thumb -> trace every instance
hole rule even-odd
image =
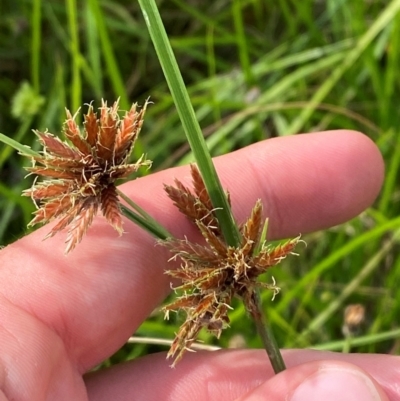
[[[372,377],[358,367],[354,365],[347,363],[335,361],[315,361],[288,369],[270,379],[249,393],[236,401],[260,401],[264,400],[275,401],[348,401],[358,400],[369,401],[388,401],[389,399],[380,386]]]

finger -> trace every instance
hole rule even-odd
[[[359,400],[368,401],[387,401],[389,400],[383,390],[373,378],[354,365],[347,363],[327,360],[322,362],[313,362],[295,367],[287,370],[265,382],[261,385],[248,393],[238,398],[236,401],[259,401],[263,400],[274,401],[338,401],[336,400],[347,401]]]
[[[70,357],[83,371],[115,352],[169,291],[169,279],[163,274],[168,256],[162,246],[154,247],[154,239],[129,222],[125,224],[126,234],[119,238],[102,219],[96,219],[87,236],[79,247],[66,258],[63,254],[64,247],[62,234],[42,243],[42,239],[49,229],[46,227],[4,249],[0,254],[2,268],[0,274],[3,295],[22,310],[27,311],[49,327],[63,339]],[[244,219],[258,198],[262,199],[271,222],[271,232],[274,237],[293,235],[339,223],[358,214],[375,199],[382,180],[382,160],[376,148],[368,138],[355,132],[337,131],[321,134],[311,134],[266,141],[217,159],[216,164],[224,186],[231,191],[234,211],[239,221]],[[171,183],[174,178],[189,181],[187,166],[165,171],[126,184],[123,190],[176,235],[191,235],[193,228],[175,209],[162,190],[162,183]]]
[[[284,351],[284,358],[288,367],[286,371],[274,376],[264,351],[256,350],[224,350],[215,352],[201,352],[187,355],[174,369],[168,368],[163,354],[156,354],[102,371],[87,375],[86,382],[90,401],[100,401],[112,399],[116,401],[124,401],[138,397],[151,401],[156,400],[172,401],[189,400],[193,401],[246,400],[289,400],[295,396],[295,390],[309,378],[312,385],[316,384],[312,376],[320,372],[333,374],[328,382],[348,379],[347,384],[335,390],[339,392],[337,399],[343,400],[352,399],[368,399],[361,397],[346,398],[351,384],[353,389],[363,380],[372,393],[378,394],[376,400],[400,401],[400,390],[396,384],[400,373],[400,358],[384,355],[340,354],[305,350],[296,350]],[[300,390],[303,395],[309,386]],[[308,401],[315,398],[303,398]],[[331,400],[325,397],[320,399]],[[321,390],[325,390],[325,384]],[[333,392],[334,388],[329,389]]]
[[[343,130],[276,138],[252,145],[228,155],[216,158],[215,164],[224,187],[230,191],[234,214],[239,222],[247,218],[251,209],[259,198],[263,201],[265,217],[269,217],[269,234],[272,239],[283,238],[330,227],[349,220],[361,212],[375,200],[383,181],[384,166],[381,154],[374,143],[366,136],[357,132]],[[128,193],[145,204],[149,198],[153,200],[152,208],[158,219],[164,222],[173,233],[187,234],[189,229],[183,217],[175,214],[175,209],[165,209],[167,197],[160,189],[156,180],[145,192],[138,192],[135,186],[125,187]],[[166,170],[157,174],[158,181],[173,183],[173,179],[177,178],[190,186],[191,180],[187,167]]]

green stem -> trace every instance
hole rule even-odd
[[[17,150],[21,155],[35,157],[41,157],[41,155],[37,152],[33,150],[29,147],[20,143],[17,141],[1,133],[0,134],[0,142],[2,142],[12,147]]]
[[[157,226],[154,225],[149,221],[133,211],[124,205],[120,204],[121,212],[122,214],[155,237],[161,240],[165,240],[172,237],[171,235],[166,235],[169,234],[166,230],[159,230]]]
[[[215,210],[216,215],[226,242],[231,246],[237,247],[241,243],[239,231],[231,212],[228,202],[217,174],[203,136],[183,80],[157,8],[155,0],[139,0],[140,5],[162,68],[168,84],[188,140]]]
[[[130,219],[135,223],[139,224],[143,228],[144,228],[156,237],[163,240],[169,238],[173,238],[172,234],[170,233],[157,221],[143,209],[121,191],[117,188],[117,192],[121,199],[123,199],[134,211],[129,209],[125,206],[121,204],[121,210],[124,215]]]
[[[263,313],[262,312],[260,297],[257,293],[254,293],[253,298],[255,309],[249,308],[252,316],[255,322],[257,330],[260,336],[274,371],[277,374],[281,372],[286,369],[285,363],[284,362],[278,345],[271,329],[267,323]]]

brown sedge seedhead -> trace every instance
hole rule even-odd
[[[29,224],[47,223],[55,219],[60,219],[45,238],[51,237],[68,226],[65,254],[69,252],[81,241],[99,210],[110,224],[120,235],[124,231],[115,182],[119,179],[126,178],[142,166],[150,166],[151,162],[142,156],[136,163],[129,164],[129,158],[142,126],[144,116],[148,102],[139,110],[135,102],[122,119],[118,113],[119,105],[117,100],[110,108],[104,100],[97,113],[90,104],[84,118],[84,126],[82,132],[75,120],[76,115],[72,116],[69,110],[65,110],[67,117],[63,127],[63,133],[68,141],[63,141],[49,132],[34,131],[44,148],[40,156],[32,159],[33,166],[26,169],[33,174],[44,177],[43,181],[35,182],[31,188],[24,191],[22,195],[31,196],[38,208],[33,219]]]
[[[165,190],[178,209],[195,224],[205,240],[205,244],[192,243],[188,240],[168,239],[162,243],[175,255],[171,259],[179,258],[182,263],[178,269],[168,270],[167,274],[176,279],[180,280],[182,284],[174,289],[180,294],[176,300],[163,308],[167,319],[171,311],[183,310],[186,315],[186,321],[181,325],[166,358],[173,358],[172,366],[175,366],[196,339],[200,330],[204,327],[218,338],[224,328],[229,326],[228,312],[234,296],[242,299],[249,314],[256,315],[258,310],[256,296],[256,291],[260,288],[266,288],[273,291],[274,295],[280,290],[274,283],[268,284],[258,281],[259,276],[278,263],[293,251],[300,238],[295,238],[274,247],[267,244],[261,235],[264,224],[261,200],[257,201],[247,221],[240,226],[241,242],[239,247],[228,246],[225,242],[209,196],[200,173],[195,165],[191,165],[194,194],[177,179],[174,186],[165,185]],[[229,193],[228,200],[230,205]]]

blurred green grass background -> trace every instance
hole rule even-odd
[[[370,0],[302,0],[216,0],[212,1],[171,0],[157,2],[211,153],[218,155],[267,138],[319,130],[345,128],[363,131],[379,145],[386,162],[386,181],[380,197],[374,206],[355,219],[341,226],[303,237],[309,246],[300,249],[301,256],[289,258],[272,273],[283,290],[273,303],[268,292],[264,297],[264,307],[280,345],[286,347],[310,347],[348,352],[378,352],[400,354],[400,270],[399,243],[396,232],[400,224],[398,171],[400,162],[400,13],[400,1]],[[149,109],[137,153],[145,152],[154,161],[153,171],[191,161],[192,157],[137,2],[97,0],[75,1],[1,0],[0,8],[0,132],[37,149],[32,128],[58,133],[64,118],[64,107],[76,111],[80,105],[105,98],[110,103],[120,96],[122,110],[137,100],[141,105],[149,95],[154,103]],[[30,200],[20,196],[21,190],[31,185],[22,168],[26,162],[11,149],[0,143],[0,244],[5,245],[24,235],[33,207]],[[261,347],[253,325],[238,302],[231,316],[231,329],[225,331],[219,341],[204,332],[200,337],[207,344],[217,344],[224,347],[238,343],[250,347]],[[180,319],[164,322],[160,314],[156,314],[140,327],[137,336],[172,339]],[[365,310],[365,319],[352,339],[342,333],[345,306],[360,303]],[[166,348],[146,344],[128,344],[109,360],[107,364]]]

